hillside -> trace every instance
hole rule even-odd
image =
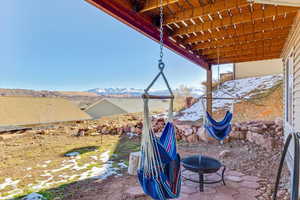
[[[283,76],[279,75],[274,75],[272,76],[268,76],[249,78],[230,81],[224,82],[221,87],[213,92],[213,97],[227,98],[236,97],[242,98],[242,100],[235,100],[235,102],[232,100],[213,100],[213,110],[216,114],[222,110],[226,110],[230,109],[232,103],[235,103],[235,111],[243,105],[249,105],[242,108],[248,110],[242,112],[246,113],[251,111],[254,112],[259,108],[253,109],[258,106],[260,109],[262,104],[266,110],[268,102],[264,102],[267,100],[277,102],[282,102],[282,95],[280,95],[282,92],[281,88]],[[202,105],[202,100],[200,99],[195,104],[179,113],[178,120],[183,121],[195,121],[201,119],[205,110]],[[269,99],[268,98],[269,96],[274,94],[274,91],[278,93],[276,99]],[[269,113],[273,112],[271,108],[268,108],[272,111],[268,111]],[[262,110],[259,112],[263,112]]]

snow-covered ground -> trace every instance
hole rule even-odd
[[[271,75],[267,76],[248,78],[230,81],[223,83],[219,90],[215,90],[213,93],[213,97],[232,98],[232,97],[237,98],[241,98],[250,99],[254,96],[262,93],[278,84],[283,79],[283,75]],[[202,100],[199,101],[187,109],[182,111],[180,116],[177,120],[186,121],[195,121],[201,119],[205,110],[202,105]],[[221,108],[230,108],[232,104],[241,101],[239,100],[228,100],[213,100],[213,110],[217,110]]]

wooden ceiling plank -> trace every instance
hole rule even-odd
[[[142,13],[150,11],[156,9],[160,7],[160,0],[147,0],[145,6],[138,12]],[[163,6],[165,6],[176,3],[180,0],[163,0]]]
[[[292,8],[281,8],[274,6],[270,6],[263,10],[257,10],[252,13],[252,14],[249,12],[237,15],[221,18],[223,19],[216,19],[210,22],[205,22],[201,24],[197,25],[194,25],[182,28],[179,29],[174,32],[173,35],[180,35],[187,34],[195,32],[197,33],[203,31],[219,28],[226,26],[231,26],[235,24],[240,24],[244,23],[251,22],[254,20],[259,20],[273,17],[274,16],[284,15],[287,13],[296,13],[298,10],[298,8],[290,7]]]
[[[180,21],[192,19],[200,17],[206,16],[209,14],[214,14],[218,12],[222,12],[227,10],[234,9],[238,7],[242,7],[250,5],[248,4],[250,3],[246,1],[248,0],[229,0],[231,1],[226,0],[222,0],[220,1],[216,1],[216,2],[212,4],[208,4],[202,7],[197,7],[189,9],[186,9],[177,13],[173,16],[166,16],[165,23],[168,24],[180,22]]]
[[[292,15],[284,19],[281,19],[275,20],[274,24],[273,21],[269,22],[269,25],[265,25],[262,30],[262,27],[262,22],[258,22],[254,24],[250,23],[246,24],[242,24],[238,25],[237,29],[232,28],[234,27],[230,27],[227,29],[220,29],[220,31],[215,30],[211,33],[205,32],[205,34],[199,34],[196,36],[191,37],[184,40],[184,43],[188,44],[189,43],[193,43],[201,41],[205,41],[215,39],[220,39],[224,37],[228,37],[231,35],[235,37],[253,33],[257,32],[273,30],[283,28],[290,28],[293,22],[294,16],[295,15]]]
[[[279,45],[275,45],[265,46],[263,47],[258,49],[254,48],[246,49],[242,51],[237,51],[223,52],[219,54],[220,59],[222,59],[230,57],[238,57],[253,54],[255,53],[259,55],[263,54],[267,52],[267,53],[272,52],[278,52],[280,53],[282,49],[283,45],[284,44],[277,44]],[[218,59],[218,55],[217,54],[213,54],[211,55],[207,55],[207,58],[211,60],[212,59]]]
[[[214,40],[210,42],[200,43],[192,47],[192,50],[194,50],[210,48],[218,46],[220,47],[223,46],[228,46],[233,45],[237,43],[245,43],[249,41],[257,41],[270,39],[275,38],[285,38],[287,37],[289,33],[289,29],[278,29],[274,31],[261,32],[250,34],[240,36],[229,38],[227,38],[223,40]]]
[[[235,63],[246,62],[254,61],[263,60],[273,59],[280,58],[280,53],[273,53],[275,54],[270,54],[259,56],[247,56],[237,57],[222,59],[219,62],[219,64]],[[210,60],[210,63],[213,64],[218,64],[218,61],[216,60]]]
[[[217,53],[217,52],[221,53],[225,52],[234,51],[236,50],[241,51],[247,49],[256,48],[260,48],[264,46],[272,46],[284,44],[285,41],[284,40],[280,40],[276,38],[277,39],[272,39],[260,41],[254,41],[247,43],[234,45],[230,46],[220,47],[221,48],[205,49],[201,50],[202,55],[218,54]]]

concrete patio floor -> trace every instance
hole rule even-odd
[[[258,190],[259,186],[259,178],[252,176],[248,176],[238,172],[234,171],[226,171],[225,174],[225,179],[226,185],[222,185],[224,183],[208,184],[204,186],[204,192],[199,192],[199,184],[187,180],[183,180],[181,190],[181,194],[179,200],[242,200],[240,199],[247,200],[256,200],[260,194]],[[197,174],[186,171],[182,175],[187,177],[197,179]],[[205,179],[210,180],[216,180],[220,178],[215,174],[207,175],[206,174]]]
[[[225,174],[225,179],[226,185],[223,185],[223,183],[210,184],[204,185],[204,192],[199,192],[199,184],[183,179],[181,187],[181,192],[180,196],[177,200],[242,200],[249,200],[266,199],[262,196],[263,194],[258,189],[260,185],[259,183],[260,179],[256,177],[252,176],[248,176],[236,171],[232,171],[228,170]],[[145,198],[145,195],[139,186],[130,188],[127,192],[133,199],[144,196]],[[199,176],[195,173],[184,171],[182,175],[196,180]],[[205,175],[205,180],[216,180],[221,178],[215,174]]]

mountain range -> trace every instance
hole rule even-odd
[[[130,88],[96,88],[86,91],[88,92],[97,94],[103,96],[139,96],[143,94],[144,92],[144,90],[142,89]],[[185,92],[192,96],[199,96],[204,93],[202,89],[192,88],[187,88]],[[155,95],[166,95],[168,94],[168,90],[152,90],[148,93]],[[182,89],[176,89],[172,91],[175,93],[183,93]]]

